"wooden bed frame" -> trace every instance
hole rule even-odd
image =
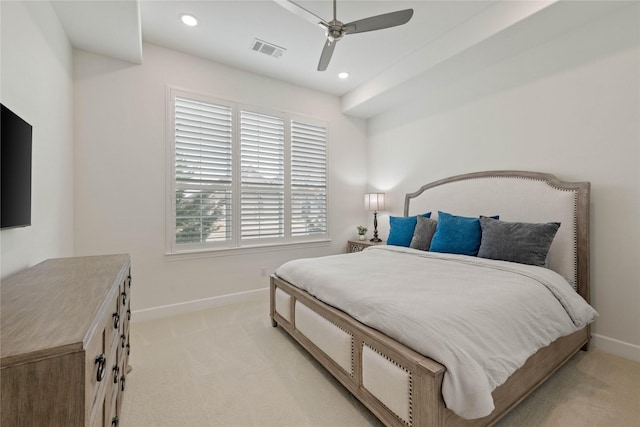
[[[535,354],[503,384],[492,392],[495,408],[490,415],[479,419],[469,420],[461,418],[446,407],[441,394],[442,382],[446,367],[420,354],[313,297],[273,274],[270,285],[270,316],[274,327],[279,324],[288,333],[387,426],[490,426],[505,415],[581,349],[588,350],[590,326],[555,341]],[[437,210],[470,216],[500,214],[500,218],[507,221],[546,222],[561,220],[562,225],[549,252],[549,267],[572,280],[578,293],[589,303],[589,198],[590,184],[586,182],[571,183],[561,181],[552,175],[534,172],[510,171],[493,171],[461,175],[433,182],[406,196],[404,216]]]

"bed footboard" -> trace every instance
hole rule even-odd
[[[321,303],[303,291],[272,275],[270,288],[271,296],[270,315],[274,326],[280,325],[374,414],[388,426],[434,426],[443,425],[445,407],[439,394],[445,367],[413,351],[382,334],[352,319],[340,311]]]
[[[270,317],[274,327],[279,325],[287,332],[356,397],[377,417],[388,426],[430,427],[435,426],[490,426],[507,413],[576,353],[588,340],[590,330],[586,327],[570,335],[560,338],[534,355],[502,385],[492,392],[496,409],[488,417],[467,421],[446,408],[441,393],[442,381],[446,368],[429,358],[425,357],[377,331],[358,322],[341,311],[319,301],[304,291],[275,276],[270,277]]]

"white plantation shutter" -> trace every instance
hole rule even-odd
[[[198,243],[230,240],[232,235],[231,219],[232,169],[232,111],[230,107],[178,97],[175,97],[175,213],[176,243]]]
[[[299,121],[291,120],[291,236],[323,235],[327,233],[327,179],[326,156],[326,127],[303,123]]]
[[[327,127],[322,122],[212,98],[172,88],[169,93],[171,107],[167,165],[172,169],[167,176],[167,247],[170,252],[197,251],[210,248],[235,248],[320,240],[328,237],[327,188]]]
[[[240,114],[241,176],[241,239],[250,239],[277,238],[284,236],[284,190],[284,171],[285,123],[284,118],[242,110]]]

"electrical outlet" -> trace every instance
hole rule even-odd
[[[266,277],[267,275],[267,267],[261,267],[260,272],[260,273],[262,277]]]

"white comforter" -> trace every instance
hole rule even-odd
[[[422,354],[444,365],[447,369],[443,380],[442,393],[447,407],[463,418],[479,418],[490,414],[494,408],[491,392],[501,384],[533,354],[559,337],[572,333],[594,320],[598,313],[578,295],[567,281],[551,270],[545,268],[459,255],[434,253],[390,246],[375,246],[360,253],[290,261],[276,270],[277,275],[323,301],[347,313],[359,321],[382,332]]]

